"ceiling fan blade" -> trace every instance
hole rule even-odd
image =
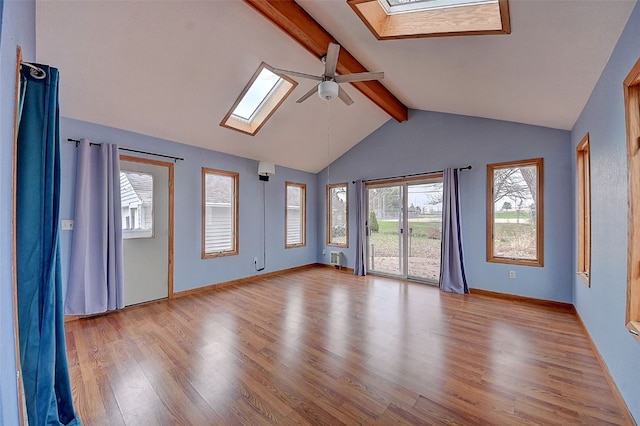
[[[342,89],[342,87],[339,87],[338,96],[344,103],[348,106],[354,103],[354,102],[351,98],[347,93],[347,92]]]
[[[317,84],[300,98],[295,102],[297,103],[301,103],[315,93],[317,93]]]
[[[329,43],[328,49],[325,62],[325,69],[324,76],[333,78],[335,75],[336,68],[340,49],[340,45],[335,43]]]
[[[322,81],[322,76],[317,76],[309,74],[299,72],[273,68],[272,71],[276,74],[282,74],[294,77],[298,77],[303,78],[310,79],[318,81]]]
[[[384,78],[384,72],[363,72],[361,73],[355,73],[335,76],[335,80],[337,83],[350,82],[368,81],[375,80],[379,80]]]

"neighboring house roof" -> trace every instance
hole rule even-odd
[[[229,183],[230,176],[221,176],[213,174],[207,174],[207,180],[208,184],[206,188],[206,200],[207,204],[228,204],[233,194],[233,185]]]
[[[152,201],[153,191],[153,176],[147,173],[126,172],[126,175],[133,189],[139,198],[143,203],[148,203]]]
[[[141,204],[139,203],[147,204],[152,202],[153,180],[148,178],[150,175],[146,174],[122,171],[120,174],[121,198],[121,205]]]
[[[121,203],[122,206],[128,206],[133,204],[137,204],[141,203],[141,199],[137,195],[132,186],[125,172],[120,172],[120,181]]]

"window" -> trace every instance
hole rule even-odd
[[[348,208],[347,204],[348,196],[348,183],[335,184],[327,185],[327,218],[326,241],[327,245],[341,247],[348,247]]]
[[[262,63],[220,124],[222,126],[251,135],[255,135],[298,84],[287,76],[278,75],[273,72],[273,68],[265,63]]]
[[[203,182],[203,206],[202,215],[203,221],[202,244],[202,257],[206,258],[238,254],[238,173],[202,168]]]
[[[577,273],[585,282],[590,287],[590,267],[591,245],[591,224],[590,217],[591,213],[590,192],[590,165],[589,142],[589,135],[588,132],[577,146],[576,150],[577,164],[578,210],[578,246]]]
[[[286,191],[285,230],[285,248],[301,247],[306,245],[306,184],[287,182],[285,184]]]
[[[623,83],[626,114],[628,173],[628,225],[627,229],[628,235],[627,308],[626,317],[627,327],[640,341],[640,261],[640,232],[640,112],[640,60],[638,60]]]
[[[380,40],[389,39],[462,35],[507,34],[511,33],[510,26],[508,0],[347,0],[348,4],[371,31]]]
[[[487,261],[534,266],[543,266],[543,158],[495,164],[488,164],[487,169]]]
[[[123,239],[142,238],[153,238],[153,175],[148,173],[136,172],[121,170],[120,175],[121,207]]]

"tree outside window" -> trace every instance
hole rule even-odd
[[[487,196],[487,260],[491,262],[511,263],[535,266],[543,266],[543,233],[542,194],[543,158],[487,165],[487,171],[488,191]]]

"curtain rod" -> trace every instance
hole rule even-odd
[[[179,160],[184,161],[184,158],[161,154],[127,148],[119,147],[118,149],[122,151],[132,152],[141,154],[154,156],[172,159],[175,162]],[[66,140],[69,142],[75,143],[77,147],[80,142],[80,140],[69,138]],[[96,143],[90,142],[90,145],[94,145],[98,146],[102,143]]]
[[[371,182],[388,180],[406,178],[418,176],[427,176],[429,175],[443,173],[445,170],[436,170],[438,171],[433,171],[406,175],[387,177],[362,180],[362,182]],[[456,168],[460,171],[465,170],[471,170],[473,166],[469,165],[470,166]],[[355,180],[351,182],[355,185]]]

